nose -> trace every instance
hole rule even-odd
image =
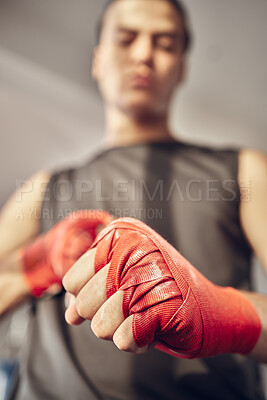
[[[140,35],[137,37],[132,45],[131,52],[131,59],[134,63],[139,64],[145,64],[151,66],[153,65],[153,42],[150,36],[143,34],[145,35]]]

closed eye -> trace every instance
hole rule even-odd
[[[179,42],[178,38],[171,36],[167,35],[165,36],[159,36],[155,38],[155,43],[157,47],[166,51],[173,52],[177,50]]]
[[[133,31],[122,29],[121,29],[117,31],[115,35],[115,41],[118,45],[125,46],[129,45],[133,42],[136,37],[137,33]]]

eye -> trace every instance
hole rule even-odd
[[[134,40],[136,35],[134,34],[136,33],[128,32],[118,32],[115,39],[117,44],[123,46],[127,46],[131,44]]]
[[[163,37],[158,37],[156,40],[156,46],[161,49],[165,51],[172,52],[176,50],[177,46],[177,42],[173,37],[165,36]]]

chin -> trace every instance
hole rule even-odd
[[[150,120],[148,119],[159,117],[159,113],[158,113],[152,108],[147,108],[133,107],[126,110],[127,114],[134,118],[138,120]]]
[[[139,119],[145,119],[153,117],[153,118],[158,117],[163,114],[164,114],[158,105],[151,101],[142,101],[138,100],[140,101],[132,101],[126,102],[122,105],[121,106],[122,111],[123,111],[127,114]]]

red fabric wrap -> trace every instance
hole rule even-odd
[[[98,236],[92,247],[96,247],[95,268],[96,272],[110,262],[106,288],[108,298],[118,290],[124,290],[123,305],[123,312],[125,317],[134,314],[132,329],[136,344],[141,347],[152,342],[154,338],[159,341],[158,348],[176,356],[185,358],[206,357],[224,353],[236,352],[244,354],[250,352],[257,342],[261,329],[261,325],[257,312],[251,304],[241,293],[230,287],[226,288],[217,286],[210,282],[177,251],[157,233],[140,221],[130,218],[121,218],[110,223]]]
[[[36,297],[41,296],[52,284],[61,284],[62,278],[67,271],[80,256],[88,249],[95,239],[101,227],[105,226],[112,221],[111,215],[105,211],[97,210],[81,210],[73,213],[55,225],[47,234],[39,236],[34,242],[27,247],[22,247],[22,252],[23,268],[26,280],[30,287],[32,294]]]

